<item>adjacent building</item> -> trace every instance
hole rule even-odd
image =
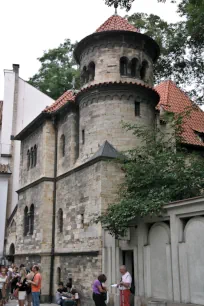
[[[124,174],[118,165],[109,161],[117,157],[120,152],[140,145],[139,139],[122,128],[121,121],[153,128],[158,125],[165,129],[165,124],[162,120],[160,111],[180,112],[193,105],[189,98],[171,81],[166,81],[154,88],[153,79],[153,65],[159,55],[159,47],[153,39],[141,33],[120,16],[114,15],[93,33],[79,42],[74,52],[76,60],[80,66],[82,87],[79,92],[67,91],[49,107],[45,108],[33,121],[19,132],[14,133],[16,140],[21,141],[20,170],[20,179],[18,209],[12,214],[7,231],[6,254],[14,259],[17,264],[23,263],[29,265],[36,263],[40,264],[43,276],[42,301],[47,301],[53,298],[58,281],[70,281],[78,290],[84,306],[93,305],[91,287],[93,280],[102,272],[108,276],[108,286],[120,280],[119,269],[120,264],[126,264],[133,277],[136,292],[132,297],[132,305],[146,305],[153,300],[168,302],[168,305],[185,303],[204,304],[203,282],[204,276],[204,260],[202,255],[204,246],[204,201],[202,197],[168,204],[165,215],[159,218],[138,219],[124,240],[117,240],[93,221],[117,198],[119,184],[122,182]],[[203,150],[204,113],[195,105],[192,114],[184,124],[183,145],[190,150]],[[119,305],[119,297],[116,289],[110,287],[110,305]]]
[[[3,101],[0,101],[0,207],[1,211],[0,224],[0,257],[3,256],[4,232],[6,219],[10,217],[18,202],[18,195],[16,192],[19,188],[20,151],[20,142],[14,142],[14,136],[17,134],[26,126],[41,112],[42,108],[50,105],[53,103],[53,99],[44,94],[19,77],[19,65],[13,64],[13,70],[4,70],[4,97]]]

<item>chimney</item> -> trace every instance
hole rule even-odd
[[[20,66],[19,64],[13,64],[13,71],[17,74],[19,74],[19,70]]]

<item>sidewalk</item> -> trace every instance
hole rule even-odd
[[[18,301],[16,300],[9,300],[9,302],[5,305],[8,306],[18,306]],[[41,304],[39,305],[46,306],[57,306],[57,304]]]

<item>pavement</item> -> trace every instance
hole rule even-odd
[[[18,303],[18,301],[16,300],[9,300],[9,302],[5,305],[8,306],[19,306]],[[46,306],[57,306],[57,305],[53,303],[54,304],[41,304],[39,305]]]

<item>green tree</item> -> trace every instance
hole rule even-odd
[[[177,85],[183,89],[186,89],[187,94],[198,103],[203,103],[203,74],[204,70],[203,57],[203,53],[201,45],[197,45],[193,44],[188,32],[186,22],[170,23],[170,24],[163,20],[159,16],[153,15],[149,15],[142,13],[137,13],[130,16],[126,16],[129,22],[139,29],[141,33],[146,34],[156,40],[160,47],[161,54],[155,66],[155,82],[158,83],[165,79],[172,79]]]
[[[165,207],[169,202],[185,199],[201,195],[204,184],[204,167],[203,158],[195,154],[189,154],[180,147],[175,148],[175,140],[180,142],[182,129],[178,123],[182,121],[179,115],[178,119],[171,121],[174,122],[170,130],[175,131],[175,126],[178,125],[177,133],[164,134],[160,131],[151,131],[145,128],[134,126],[124,125],[128,130],[132,130],[135,135],[140,138],[142,145],[130,151],[126,152],[126,158],[122,158],[117,161],[124,172],[124,182],[120,187],[120,194],[117,202],[109,206],[107,210],[96,220],[102,222],[102,225],[107,228],[109,232],[117,237],[124,234],[126,229],[132,224],[137,217],[154,216],[161,215]]]
[[[75,45],[71,43],[70,39],[66,39],[63,44],[62,44],[57,48],[52,49],[45,51],[42,57],[38,58],[41,64],[39,71],[34,76],[29,79],[29,83],[40,90],[54,99],[57,99],[61,95],[67,90],[73,88],[73,82],[75,78],[75,88],[79,88],[80,84],[79,72],[73,58],[73,50]]]

